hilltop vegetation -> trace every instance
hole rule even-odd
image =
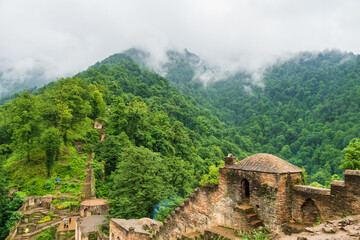
[[[140,67],[125,57],[121,55],[118,63],[113,65],[99,64],[71,78],[61,79],[31,93],[23,92],[1,107],[0,124],[2,173],[6,176],[5,186],[9,189],[16,189],[29,195],[41,195],[59,193],[67,194],[81,198],[81,191],[86,175],[85,170],[89,154],[95,151],[95,160],[93,164],[96,177],[96,193],[98,197],[108,197],[113,204],[113,208],[111,212],[113,216],[130,218],[152,216],[154,206],[160,202],[177,196],[182,199],[197,185],[203,174],[207,173],[209,166],[215,165],[228,151],[243,157],[248,154],[231,142],[231,135],[227,130],[226,125],[213,116],[208,110],[198,107],[193,99],[182,94],[175,88],[171,86],[165,78]],[[105,141],[99,143],[99,132],[93,129],[94,119],[105,122]],[[4,235],[8,230],[8,226],[3,228]],[[61,184],[55,182],[57,178],[61,178]]]
[[[360,56],[333,50],[316,53],[304,52],[284,62],[276,64],[264,70],[259,77],[259,73],[251,74],[244,71],[240,71],[220,80],[210,79],[205,86],[198,76],[205,72],[215,73],[219,70],[205,65],[197,56],[186,51],[184,53],[174,52],[168,52],[169,61],[164,65],[165,76],[184,93],[193,97],[197,103],[208,109],[222,121],[228,124],[233,132],[232,138],[241,150],[251,153],[265,152],[279,156],[301,167],[305,168],[309,175],[309,180],[325,184],[333,174],[343,175],[343,170],[340,166],[344,157],[343,150],[352,139],[360,136]],[[126,54],[142,56],[133,50]]]
[[[62,79],[35,90],[18,94],[15,98],[0,107],[0,177],[1,207],[4,211],[0,232],[4,237],[17,215],[16,209],[20,206],[25,194],[38,195],[61,193],[69,195],[80,200],[88,159],[94,153],[95,158],[92,164],[96,180],[96,196],[108,198],[112,205],[111,216],[125,218],[154,217],[160,221],[196,187],[204,174],[210,173],[201,181],[216,183],[217,170],[225,154],[231,153],[241,159],[258,152],[270,153],[286,159],[298,166],[306,168],[311,182],[318,182],[324,185],[332,178],[337,180],[342,171],[339,166],[355,168],[359,166],[359,142],[353,138],[360,136],[360,57],[333,51],[316,54],[304,53],[287,61],[273,66],[264,71],[262,81],[254,82],[250,73],[239,72],[217,82],[209,78],[206,87],[201,80],[201,74],[215,73],[216,69],[210,68],[194,54],[169,52],[169,61],[163,66],[167,73],[165,78],[145,68],[148,54],[132,49],[123,54],[115,54],[71,78]],[[105,123],[105,140],[100,142],[100,132],[92,129],[95,120]],[[11,189],[18,190],[13,201],[6,197],[6,192]],[[57,178],[61,178],[61,184],[55,182]]]
[[[137,217],[152,216],[154,206],[161,201],[177,196],[184,197],[196,186],[203,174],[207,173],[209,166],[216,164],[228,152],[232,152],[243,158],[249,154],[237,147],[233,142],[225,124],[221,122],[208,111],[197,106],[193,99],[182,94],[175,88],[169,85],[168,80],[146,69],[141,68],[121,54],[117,54],[113,59],[107,59],[84,72],[77,75],[86,81],[105,89],[104,97],[110,105],[106,128],[107,139],[96,147],[96,162],[105,164],[105,180],[101,180],[101,174],[98,174],[98,196],[107,196],[115,203],[112,212],[113,216],[131,218]],[[110,182],[112,187],[107,189],[106,184]]]

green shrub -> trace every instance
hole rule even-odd
[[[176,195],[176,196],[173,197],[167,200],[163,200],[158,204],[155,206],[154,211],[153,218],[158,221],[162,221],[177,207],[183,202],[184,202],[184,198],[181,197]]]
[[[55,240],[56,238],[56,234],[57,226],[52,226],[54,227],[49,228],[42,232],[34,238],[36,239],[34,240]]]
[[[55,178],[50,178],[44,182],[43,186],[45,190],[50,191],[54,191],[55,189]]]
[[[219,161],[218,164],[218,166],[212,165],[209,168],[209,173],[204,175],[203,174],[202,180],[198,183],[202,186],[206,186],[204,185],[211,184],[218,185],[219,172],[219,168],[223,167],[225,165],[224,161]]]
[[[267,228],[268,227],[259,227],[258,230],[254,230],[251,234],[240,234],[241,238],[244,240],[268,240],[269,238],[269,232]]]

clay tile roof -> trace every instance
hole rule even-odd
[[[150,235],[150,233],[143,229],[143,226],[146,225],[150,226],[152,224],[159,226],[161,225],[161,223],[152,219],[147,218],[137,219],[118,219],[112,218],[111,220],[123,228],[127,231],[129,231],[130,228],[133,228],[135,233],[140,233],[148,235]]]
[[[106,205],[107,199],[86,199],[88,200],[83,200],[85,201],[81,202],[81,205],[88,206],[93,206]]]
[[[270,154],[260,153],[251,156],[242,160],[242,161],[236,163],[233,165],[225,167],[227,168],[236,169],[248,171],[265,172],[268,173],[297,173],[302,172],[302,169],[297,167],[282,159]]]

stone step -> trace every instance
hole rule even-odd
[[[246,219],[247,217],[248,221],[253,221],[258,219],[258,214],[254,213],[248,213],[250,214],[246,214]]]
[[[61,219],[60,221],[52,222],[52,223],[42,227],[38,230],[33,232],[31,232],[21,235],[22,238],[20,239],[28,239],[33,236],[38,234],[47,229],[53,226],[57,225],[61,223]],[[26,237],[28,238],[23,238]]]
[[[240,204],[242,205],[238,205],[236,208],[246,213],[246,214],[255,213],[255,211],[253,207],[247,204]]]
[[[263,224],[261,220],[252,220],[254,221],[250,221],[252,222],[250,223],[253,228],[257,228],[261,226],[263,226]]]
[[[220,238],[226,240],[233,240],[240,239],[240,237],[236,235],[236,231],[234,229],[222,227],[223,226],[217,226],[208,229],[204,231],[204,238],[207,239]]]

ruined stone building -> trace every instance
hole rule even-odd
[[[244,232],[249,231],[258,227],[264,225],[274,232],[282,230],[283,226],[292,221],[300,223],[308,223],[341,217],[347,214],[360,214],[360,171],[345,170],[345,181],[333,181],[330,189],[325,189],[302,185],[303,181],[302,170],[284,160],[269,154],[256,154],[238,162],[235,157],[229,154],[225,159],[225,166],[219,169],[219,184],[215,186],[207,186],[196,189],[181,205],[164,220],[163,224],[157,224],[157,229],[150,234],[136,235],[130,235],[135,229],[128,230],[125,220],[114,219],[110,220],[110,240],[135,239],[157,239],[161,240],[170,239],[179,239],[197,235],[207,230],[221,226],[240,230]],[[144,231],[138,226],[138,231]],[[119,235],[119,231],[126,234]]]

